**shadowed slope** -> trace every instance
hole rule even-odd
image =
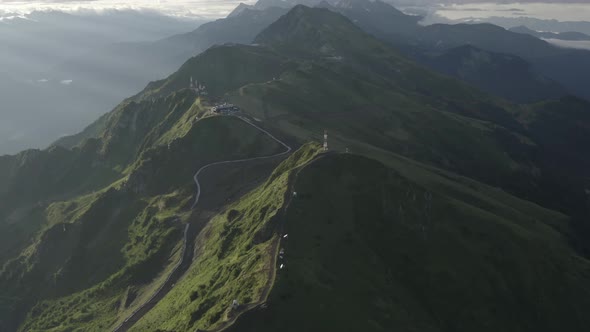
[[[351,155],[332,155],[320,159],[304,168],[298,175],[293,188],[298,194],[285,212],[285,232],[290,236],[283,245],[285,250],[284,269],[280,270],[266,309],[260,309],[243,317],[230,331],[325,331],[330,330],[353,331],[553,331],[565,328],[570,331],[584,331],[590,323],[583,310],[590,306],[590,263],[573,255],[567,245],[559,235],[540,220],[524,215],[504,219],[502,210],[486,211],[454,197],[453,193],[423,187],[374,161]]]

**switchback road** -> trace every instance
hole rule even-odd
[[[193,259],[194,245],[193,241],[189,241],[189,232],[190,224],[187,224],[184,232],[183,247],[181,257],[179,262],[174,268],[166,280],[152,296],[152,297],[137,309],[122,323],[114,329],[114,332],[126,332],[138,321],[146,314],[173,288],[175,284],[188,269]],[[237,118],[265,134],[278,143],[287,149],[283,152],[269,156],[258,157],[235,160],[221,161],[208,164],[200,168],[195,174],[193,178],[197,188],[195,199],[191,209],[195,209],[201,197],[201,186],[199,180],[199,175],[207,169],[215,166],[229,164],[246,162],[274,158],[289,154],[292,150],[291,147],[254,123],[243,115],[229,115]]]

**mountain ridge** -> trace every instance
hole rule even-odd
[[[184,276],[132,330],[212,330],[234,319],[233,299],[249,309],[232,329],[243,330],[285,329],[317,331],[349,327],[379,331],[395,329],[472,331],[477,330],[551,331],[567,322],[569,331],[583,331],[587,325],[589,266],[583,220],[576,224],[574,211],[584,217],[584,178],[590,161],[581,146],[572,143],[589,138],[589,103],[572,96],[524,106],[496,98],[465,83],[419,65],[388,44],[367,34],[349,19],[326,9],[297,6],[261,32],[253,45],[228,44],[214,47],[191,59],[165,80],[150,83],[142,92],[127,100],[79,137],[71,139],[72,150],[59,147],[21,155],[73,154],[89,149],[87,162],[116,172],[114,178],[98,181],[81,193],[61,185],[30,200],[36,206],[16,220],[20,224],[33,223],[31,240],[0,271],[0,289],[11,297],[27,295],[0,318],[0,326],[25,331],[106,330],[118,325],[154,293],[179,258],[182,227],[190,222],[196,233],[191,237],[198,254]],[[203,180],[203,208],[191,212],[194,171],[211,162],[271,154],[281,147],[235,117],[212,114],[211,107],[221,102],[231,102],[254,123],[301,148],[281,164],[260,164],[214,169]],[[189,87],[190,76],[207,85],[210,95],[198,96]],[[281,270],[274,244],[288,232]],[[60,171],[78,168],[76,161],[44,162]],[[327,129],[331,153],[321,153],[318,143]],[[26,202],[15,196],[15,203],[0,207],[6,216]],[[0,157],[0,170],[12,168],[20,160]],[[272,285],[266,312],[259,306],[268,284]],[[75,184],[89,175],[83,168],[69,179]],[[13,184],[35,179],[35,169]],[[271,313],[269,326],[257,319]],[[75,280],[96,270],[96,277]],[[305,319],[291,313],[304,309]]]

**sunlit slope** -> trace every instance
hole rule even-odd
[[[75,154],[93,141],[97,147],[90,156],[93,163],[100,162],[103,168],[111,168],[116,176],[112,181],[96,182],[97,189],[82,196],[66,187],[51,189],[64,196],[44,196],[46,201],[23,213],[17,223],[6,223],[6,229],[31,225],[28,232],[15,242],[13,257],[2,269],[0,275],[0,286],[7,302],[0,321],[8,330],[14,330],[16,325],[37,301],[43,301],[28,318],[23,330],[67,330],[71,328],[100,331],[114,323],[119,315],[126,315],[146,298],[148,292],[154,290],[150,283],[179,258],[175,256],[194,193],[193,175],[198,168],[210,162],[270,155],[283,149],[276,142],[243,121],[232,117],[215,117],[196,120],[205,109],[190,91],[184,90],[161,100],[132,102],[117,109],[108,116],[107,125],[98,138],[87,139],[72,151],[59,148],[69,154]],[[128,290],[143,295],[126,301],[126,305],[116,306]],[[73,182],[87,180],[81,169],[79,175],[68,179]],[[62,162],[68,167],[76,167],[75,163]],[[24,239],[28,236],[32,237],[31,243]]]
[[[179,136],[184,135],[198,113],[204,109],[191,91],[185,90],[160,99],[137,103],[128,100],[89,127],[89,131],[71,139],[72,147],[53,146],[45,150],[30,150],[22,152],[17,155],[0,157],[0,266],[8,259],[15,256],[29,243],[28,239],[38,231],[44,220],[43,211],[51,202],[65,200],[99,190],[129,174],[128,166],[135,161],[139,154],[150,149],[152,145],[163,145]]]
[[[559,233],[547,226],[542,220],[556,218],[551,212],[537,207],[534,215],[546,217],[538,219],[525,214],[514,214],[510,206],[496,206],[493,211],[479,208],[451,191],[424,187],[375,161],[352,155],[328,155],[310,164],[299,172],[292,189],[298,193],[284,213],[285,231],[290,237],[281,244],[286,253],[283,263],[286,267],[278,272],[278,279],[271,293],[267,309],[259,309],[242,317],[230,331],[393,331],[553,331],[557,330],[584,331],[590,323],[584,311],[590,306],[590,264],[573,253]],[[513,198],[513,207],[522,205],[517,198]],[[493,205],[495,200],[489,197],[484,200]]]
[[[280,165],[265,183],[240,199],[211,220],[210,224],[202,231],[197,240],[196,259],[187,274],[166,297],[135,326],[131,331],[193,331],[198,328],[210,330],[222,326],[236,314],[229,307],[234,298],[244,306],[252,306],[264,301],[274,279],[275,260],[283,221],[283,209],[291,195],[290,190],[290,183],[301,166],[309,162],[316,156],[320,148],[318,144],[307,144]]]

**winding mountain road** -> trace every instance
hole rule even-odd
[[[166,280],[150,298],[130,315],[125,321],[115,328],[113,332],[126,332],[138,321],[146,314],[173,288],[175,284],[188,269],[191,264],[194,250],[192,249],[193,242],[188,240],[188,235],[190,224],[187,224],[184,231],[184,242],[180,261],[174,268]],[[191,206],[191,210],[195,208],[199,202],[201,195],[201,186],[199,180],[199,175],[205,170],[214,166],[274,158],[289,154],[292,150],[291,147],[268,132],[255,124],[247,118],[241,115],[229,115],[237,118],[265,134],[287,149],[283,152],[269,156],[233,160],[221,161],[208,164],[200,168],[195,174],[193,178],[197,188],[194,204]]]
[[[281,145],[286,148],[286,151],[273,155],[269,156],[257,157],[244,159],[223,161],[211,163],[204,166],[200,168],[194,176],[194,181],[197,186],[197,193],[195,199],[195,201],[192,206],[191,209],[195,208],[199,201],[201,193],[201,188],[200,184],[198,180],[199,175],[205,170],[211,167],[220,165],[253,161],[258,160],[275,158],[290,153],[292,150],[292,148],[283,142],[278,139],[267,131],[261,128],[253,123],[248,119],[242,116],[236,115],[231,115],[241,120],[260,131],[264,133],[275,141]]]

